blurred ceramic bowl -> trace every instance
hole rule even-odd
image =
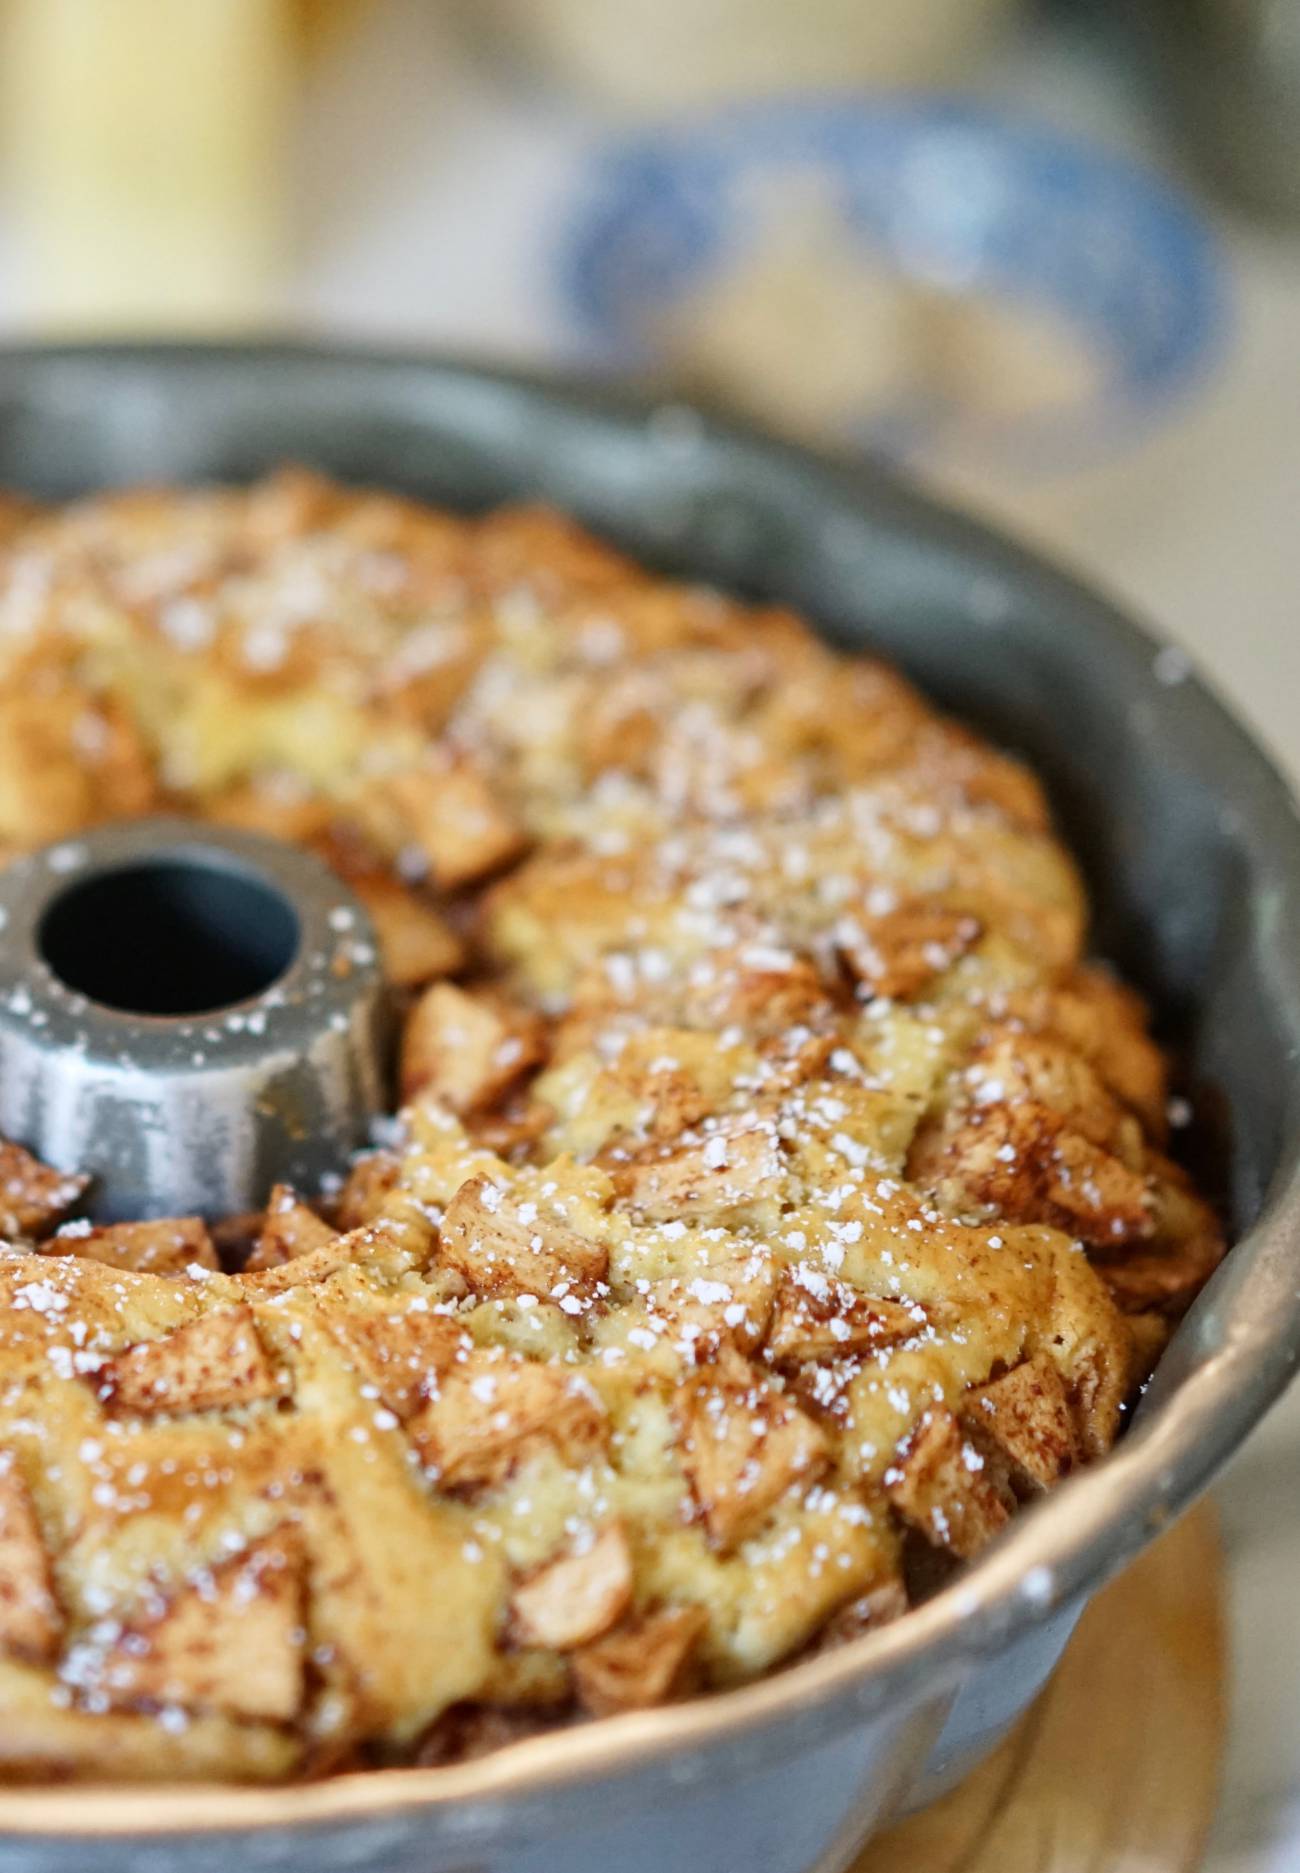
[[[651,369],[807,439],[860,445],[898,459],[958,458],[1035,474],[1076,466],[1117,449],[1176,408],[1205,377],[1226,333],[1227,292],[1213,237],[1191,205],[1151,172],[1086,143],[955,100],[882,96],[870,102],[795,101],[751,108],[618,140],[599,153],[561,249],[560,288],[585,350],[618,368]]]

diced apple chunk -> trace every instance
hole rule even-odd
[[[113,1704],[153,1703],[198,1710],[213,1710],[256,1721],[290,1722],[302,1704],[306,1637],[303,1621],[305,1557],[295,1530],[284,1528],[182,1588],[157,1614],[129,1626],[95,1672],[92,1682]]]
[[[280,1395],[282,1385],[258,1337],[252,1310],[243,1304],[205,1315],[161,1339],[136,1343],[106,1363],[92,1378],[107,1410],[117,1416],[174,1416],[244,1406]]]
[[[281,1184],[274,1187],[268,1202],[258,1240],[245,1265],[245,1272],[254,1273],[281,1266],[296,1258],[326,1246],[336,1240],[339,1232],[321,1219],[289,1186]]]
[[[464,945],[437,909],[394,877],[376,874],[351,880],[353,888],[362,901],[376,930],[385,978],[395,988],[414,989],[457,970],[464,960]]]
[[[408,1099],[426,1090],[461,1115],[489,1107],[545,1056],[542,1024],[528,1013],[507,1009],[448,983],[438,983],[425,992],[408,1017],[402,1038],[401,1081],[403,1096]]]
[[[760,1525],[771,1508],[796,1482],[813,1480],[829,1460],[828,1440],[819,1425],[775,1389],[739,1354],[727,1348],[715,1364],[698,1370],[680,1391],[678,1407],[681,1462],[712,1540],[720,1550],[728,1551]]]
[[[526,843],[522,829],[482,775],[464,763],[455,766],[412,770],[390,778],[386,791],[407,825],[411,841],[427,859],[437,887],[453,891],[487,876],[520,855]]]
[[[566,1651],[598,1639],[625,1614],[630,1603],[633,1586],[632,1558],[623,1529],[616,1523],[605,1528],[586,1549],[549,1562],[516,1589],[511,1605],[511,1621],[514,1635],[520,1644]]]
[[[452,1366],[473,1347],[468,1335],[451,1318],[422,1311],[377,1310],[342,1313],[330,1317],[329,1327],[365,1383],[373,1385],[384,1405],[403,1421],[414,1414]]]
[[[622,1168],[614,1175],[618,1196],[648,1221],[691,1219],[703,1221],[758,1219],[779,1202],[784,1181],[779,1138],[771,1121],[756,1120],[719,1129],[698,1141],[651,1155]]]
[[[538,1441],[553,1443],[569,1460],[586,1459],[602,1447],[608,1430],[603,1407],[588,1383],[577,1376],[533,1360],[479,1350],[447,1374],[436,1393],[410,1421],[407,1428],[421,1460],[445,1487],[481,1487],[501,1481]]]
[[[870,996],[904,1000],[914,996],[945,972],[980,939],[982,928],[976,917],[941,905],[920,902],[901,906],[881,916],[867,920],[844,935],[839,951],[854,977]]]
[[[58,1653],[64,1623],[54,1591],[45,1543],[27,1487],[11,1458],[0,1458],[0,1653],[35,1662],[47,1662]]]
[[[340,1192],[333,1213],[339,1229],[345,1233],[369,1225],[379,1217],[386,1201],[397,1185],[401,1175],[401,1160],[397,1153],[389,1150],[374,1150],[365,1153],[356,1159]]]
[[[580,1701],[587,1711],[597,1716],[662,1704],[681,1692],[709,1620],[703,1606],[667,1607],[625,1624],[579,1652],[574,1662],[574,1680]]]
[[[901,1459],[885,1477],[886,1490],[901,1517],[933,1544],[964,1560],[974,1557],[1006,1524],[1010,1511],[1006,1498],[986,1473],[986,1462],[950,1411],[934,1410],[922,1422]]]
[[[1028,1359],[998,1379],[971,1391],[963,1402],[963,1420],[978,1442],[990,1443],[1010,1466],[1012,1477],[1023,1488],[1042,1490],[1048,1488],[1073,1467],[1081,1456],[1068,1393],[1057,1368],[1046,1358]]]
[[[138,1272],[177,1276],[193,1266],[214,1271],[220,1266],[216,1249],[205,1223],[197,1217],[181,1217],[89,1227],[73,1222],[44,1244],[47,1253],[71,1255]]]
[[[877,1352],[919,1333],[926,1323],[921,1310],[893,1301],[863,1295],[839,1281],[816,1275],[802,1279],[796,1270],[787,1274],[778,1291],[774,1316],[766,1347],[771,1358],[779,1364],[799,1364],[851,1354]]]
[[[608,1252],[604,1245],[583,1236],[541,1212],[537,1205],[512,1203],[489,1178],[479,1176],[458,1188],[445,1213],[440,1232],[442,1262],[458,1271],[479,1294],[530,1294],[535,1296],[591,1300],[608,1271]]]
[[[751,1351],[762,1342],[772,1313],[777,1277],[769,1255],[757,1250],[746,1255],[729,1257],[702,1267],[698,1275],[665,1277],[650,1283],[641,1308],[623,1310],[640,1325],[643,1320],[654,1335],[666,1335],[677,1347],[688,1350],[698,1360],[715,1359],[722,1345],[729,1343],[743,1352]]]
[[[909,1599],[903,1578],[890,1575],[839,1609],[822,1629],[817,1638],[815,1648],[819,1652],[834,1650],[903,1616],[909,1609]]]
[[[0,1139],[0,1237],[20,1237],[39,1238],[47,1234],[72,1211],[90,1185],[90,1177],[62,1173],[43,1163],[19,1145]]]

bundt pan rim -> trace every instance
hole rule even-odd
[[[671,1864],[772,1873],[842,1867],[855,1839],[902,1804],[931,1794],[993,1741],[1042,1684],[1087,1598],[1200,1493],[1284,1388],[1300,1350],[1300,951],[1300,826],[1287,784],[1226,707],[1183,662],[1086,585],[873,468],[822,458],[718,418],[627,389],[392,350],[279,342],[22,347],[0,352],[0,483],[59,497],[119,481],[243,478],[288,459],[461,506],[541,494],[665,567],[792,602],[838,642],[871,641],[944,703],[1027,754],[1043,773],[1099,903],[1097,944],[1155,993],[1198,1078],[1224,1093],[1233,1119],[1228,1186],[1236,1246],[1180,1328],[1122,1447],[1024,1516],[950,1587],[894,1625],[736,1691],[545,1735],[458,1767],[371,1772],[287,1787],[11,1788],[0,1793],[0,1868],[79,1868],[97,1840],[96,1867],[142,1866],[141,1852],[167,1852],[169,1867],[216,1870],[238,1848],[260,1865],[540,1872],[621,1856],[624,1873]]]

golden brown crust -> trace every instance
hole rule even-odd
[[[68,1226],[85,1185],[0,1142],[0,1522],[0,1773],[273,1779],[366,1761],[454,1760],[548,1724],[737,1682],[903,1614],[922,1543],[950,1564],[994,1539],[1020,1499],[1106,1452],[1170,1328],[1224,1252],[1218,1220],[1166,1153],[1167,1068],[1137,997],[1083,957],[1087,902],[1032,774],[937,714],[891,669],[831,651],[790,614],[659,580],[543,509],[466,520],[292,470],[243,492],[132,491],[61,510],[0,512],[0,851],[164,804],[310,846],[367,904],[404,1018],[401,1122],[326,1195],[277,1189],[256,1217]]]

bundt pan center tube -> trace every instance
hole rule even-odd
[[[27,1144],[60,1171],[90,1175],[89,1208],[101,1220],[196,1214],[215,1219],[256,1208],[277,1180],[312,1190],[367,1138],[371,1120],[383,1107],[381,983],[375,935],[363,906],[326,866],[308,853],[250,834],[165,817],[100,827],[17,860],[0,872],[0,1131]]]
[[[1288,1381],[1300,1342],[1297,1128],[1300,1045],[1300,834],[1287,788],[1219,703],[1104,601],[1015,548],[880,477],[626,394],[410,357],[269,345],[22,351],[0,359],[0,483],[58,498],[116,483],[246,479],[288,459],[460,508],[540,496],[671,572],[794,605],[836,641],[890,656],[944,705],[1029,758],[1049,784],[1064,833],[1084,859],[1099,915],[1094,943],[1153,995],[1198,1087],[1229,1115],[1226,1190],[1234,1247],[1179,1329],[1121,1448],[1024,1515],[952,1584],[894,1624],[737,1691],[553,1733],[455,1767],[383,1771],[282,1788],[13,1788],[0,1793],[2,1873],[154,1868],[223,1873],[239,1858],[259,1868],[384,1868],[387,1873],[540,1873],[617,1864],[626,1872],[832,1873],[899,1808],[931,1799],[1000,1738],[1045,1682],[1087,1598],[1206,1485]],[[216,981],[158,983],[166,1008],[112,1010],[113,999],[142,1000],[140,980],[107,979],[58,906],[77,884],[46,856],[27,911],[19,877],[6,938],[35,933],[40,993],[93,1003],[96,1021],[204,1023],[206,1011],[176,1005],[216,995],[227,1009],[257,1008],[292,976],[290,927],[265,905],[266,949],[234,957],[217,941]],[[41,1028],[23,1020],[34,952],[14,947],[19,977],[4,984],[3,1043],[27,1049],[29,1083],[42,1082]],[[172,916],[194,853],[177,832],[169,876],[144,881]],[[84,888],[117,890],[140,862],[136,851],[108,865],[96,857]],[[331,1069],[363,1110],[371,1102],[361,1048]],[[366,1028],[365,964],[331,1012]],[[239,860],[236,891],[275,889],[275,868]],[[119,1203],[107,1165],[104,1202]]]

